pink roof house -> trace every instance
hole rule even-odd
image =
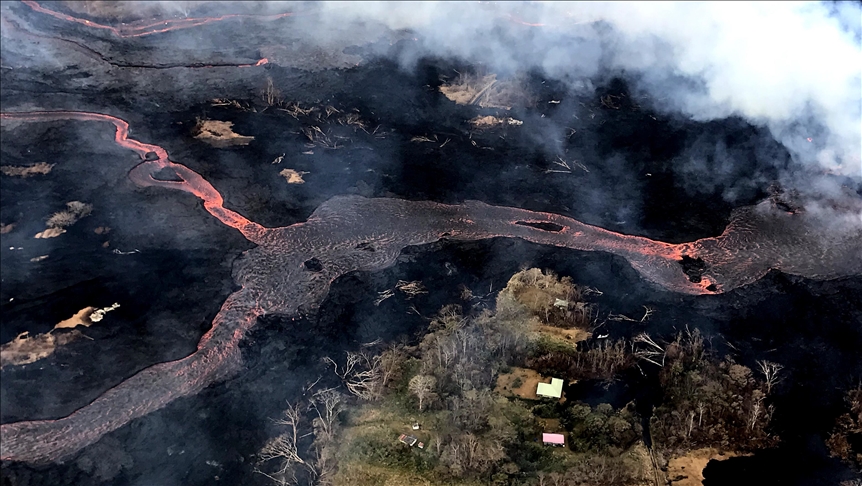
[[[564,436],[561,434],[543,433],[542,436],[543,442],[545,445],[564,446],[565,442]]]

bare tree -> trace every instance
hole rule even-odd
[[[401,348],[396,346],[392,346],[384,351],[380,356],[379,366],[380,372],[380,386],[384,388],[387,386],[390,381],[400,374],[404,358],[404,354]]]
[[[315,468],[300,456],[297,445],[298,437],[298,430],[301,420],[301,414],[298,407],[289,403],[284,412],[284,418],[275,420],[276,424],[288,427],[287,431],[269,440],[258,454],[259,460],[258,465],[274,460],[280,461],[278,468],[275,472],[267,473],[256,467],[255,471],[267,477],[281,486],[297,484],[296,471],[297,467],[304,467],[313,476],[317,475]]]
[[[434,434],[432,438],[432,441],[434,445],[436,454],[438,457],[442,454],[443,446],[445,445],[443,442],[443,438],[438,434]]]
[[[348,351],[347,354],[347,359],[345,364],[340,373],[338,363],[328,356],[323,357],[323,360],[334,366],[334,373],[344,380],[353,371],[360,359],[360,354]]]
[[[545,486],[549,483],[546,482],[547,476],[545,472],[543,471],[539,471],[538,470],[536,480],[537,478],[536,484],[535,482],[536,486]]]
[[[420,281],[409,281],[399,280],[396,284],[395,288],[400,291],[406,294],[408,299],[410,299],[418,295],[427,294],[428,292]]]
[[[380,397],[382,381],[381,356],[370,356],[364,352],[352,352],[348,351],[345,365],[339,370],[338,364],[329,357],[323,357],[324,361],[333,365],[334,371],[342,380],[350,393],[365,400],[374,400]],[[392,371],[390,365],[390,377]]]
[[[316,479],[319,486],[330,486],[332,483],[332,478],[337,471],[337,465],[332,448],[323,446],[325,447],[315,447],[314,452],[315,464],[315,468],[318,473]]]
[[[549,476],[550,481],[553,486],[564,486],[566,479],[565,475],[557,472],[552,472]]]
[[[646,306],[642,306],[645,310],[644,315],[639,319],[632,318],[622,314],[616,314],[610,313],[608,316],[608,320],[620,322],[620,321],[635,322],[640,322],[642,323],[650,319],[655,310]],[[601,293],[598,294],[601,295]]]
[[[762,403],[760,399],[754,401],[752,406],[749,418],[748,426],[749,430],[753,430],[757,423],[757,421],[760,416],[762,409]]]
[[[422,411],[424,402],[430,398],[433,397],[437,382],[436,378],[432,375],[420,375],[415,376],[409,381],[408,386],[409,391],[417,397],[419,401],[419,410]]]
[[[478,459],[478,451],[480,444],[480,439],[471,433],[468,433],[461,438],[467,457],[467,466],[472,469]]]
[[[389,298],[394,297],[395,293],[393,289],[387,289],[378,293],[378,297],[374,301],[374,306],[378,306],[384,301]]]
[[[764,375],[766,388],[766,393],[770,394],[773,387],[782,380],[779,375],[784,366],[774,362],[763,360],[756,361],[757,362],[763,375]]]
[[[655,311],[655,310],[649,307],[645,306],[643,306],[645,310],[644,314],[640,320],[640,322],[644,322],[648,320]]]
[[[273,106],[281,103],[280,91],[274,87],[272,78],[268,77],[266,85],[261,95],[264,102],[269,106]]]
[[[633,338],[633,343],[645,345],[642,347],[633,351],[636,358],[641,359],[663,368],[666,354],[665,348],[656,343],[647,333],[641,333]]]
[[[324,440],[328,442],[333,437],[335,424],[337,417],[343,407],[343,395],[332,387],[315,393],[312,398],[310,407],[314,409],[318,416],[318,421]]]
[[[673,344],[678,349],[682,350],[687,357],[694,363],[700,362],[704,358],[705,349],[704,340],[702,335],[698,329],[691,331],[687,325],[684,332],[679,332]]]

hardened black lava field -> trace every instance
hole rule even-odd
[[[2,365],[2,486],[53,484],[273,485],[257,468],[256,456],[276,428],[271,419],[318,387],[339,387],[341,381],[324,360],[375,342],[417,345],[425,334],[430,317],[471,289],[475,313],[494,307],[495,296],[520,269],[536,267],[572,277],[579,286],[601,290],[589,299],[599,316],[636,316],[651,308],[652,319],[606,320],[584,346],[605,338],[629,340],[647,330],[654,340],[670,342],[679,331],[699,329],[716,353],[753,368],[760,359],[779,361],[786,373],[771,401],[776,411],[769,431],[781,439],[778,447],[708,464],[703,485],[828,485],[858,477],[855,470],[830,455],[824,443],[845,407],[844,396],[862,378],[862,248],[854,228],[825,228],[809,213],[776,203],[775,180],[793,164],[791,154],[765,129],[736,116],[701,122],[660,109],[627,72],[607,68],[588,79],[562,81],[537,69],[497,73],[485,90],[513,79],[522,96],[509,107],[454,102],[440,90],[468,77],[487,79],[490,67],[454,56],[426,55],[407,68],[401,61],[418,41],[407,30],[313,45],[289,26],[316,22],[314,9],[262,15],[234,7],[203,6],[193,15],[156,21],[80,11],[75,5],[23,2],[2,8],[2,166],[52,165],[48,173],[28,177],[0,176],[0,222],[3,228],[0,344],[45,333],[84,308],[120,307],[80,331],[84,336],[29,364]],[[649,417],[662,402],[657,371],[644,364],[619,375],[611,385],[588,380],[566,387],[567,399],[623,407],[633,400],[649,441]],[[39,237],[51,215],[74,200],[91,205],[90,212],[53,237]],[[721,167],[708,179],[691,171],[693,152],[720,145],[723,158],[703,156]],[[427,293],[408,299],[376,300],[400,282],[421,281]],[[862,187],[850,177],[834,176],[856,211]],[[533,26],[515,18],[526,37]]]

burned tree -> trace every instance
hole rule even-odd
[[[728,356],[722,360],[712,354],[699,330],[687,330],[679,333],[673,342],[663,347],[652,341],[642,340],[651,354],[649,361],[660,366],[659,375],[665,399],[661,406],[656,408],[652,421],[651,430],[655,442],[659,447],[672,453],[702,447],[714,447],[742,451],[750,451],[774,445],[778,440],[767,431],[774,409],[767,401],[768,391],[776,382],[780,365],[767,362],[761,365],[766,379],[758,379],[749,367],[733,362]]]
[[[275,420],[275,424],[287,427],[285,432],[269,440],[258,454],[259,464],[255,467],[255,471],[267,477],[280,486],[294,485],[299,483],[297,476],[298,470],[303,470],[313,477],[318,475],[313,464],[301,457],[298,446],[298,430],[301,424],[302,415],[298,406],[289,404],[283,413],[283,418]],[[277,461],[277,469],[269,473],[263,471],[260,466],[271,461]]]
[[[760,360],[756,362],[759,365],[761,372],[764,376],[767,395],[771,394],[772,388],[781,381],[781,377],[779,377],[779,373],[783,370],[783,366],[774,362],[764,360]]]
[[[633,339],[634,356],[639,359],[643,360],[660,367],[663,367],[665,362],[666,352],[665,348],[656,343],[648,334],[644,332],[638,335]],[[634,348],[639,343],[641,346]]]
[[[420,375],[415,376],[409,381],[408,388],[411,393],[416,396],[419,402],[419,410],[422,411],[424,403],[435,396],[435,391],[437,383],[437,379],[432,375]]]
[[[381,366],[382,362],[381,356],[371,356],[364,352],[348,352],[345,364],[340,370],[338,364],[331,358],[327,356],[322,359],[333,366],[335,374],[339,376],[350,393],[364,400],[376,400],[380,395],[384,372]],[[389,377],[392,373],[391,364],[388,363]]]
[[[831,455],[857,467],[862,467],[862,430],[862,385],[848,392],[845,399],[848,407],[847,412],[838,417],[834,428],[827,441],[827,445]]]
[[[333,437],[337,416],[342,409],[344,404],[344,395],[333,388],[329,388],[315,393],[312,398],[310,406],[316,413],[318,417],[315,421],[316,429],[316,436],[330,441]],[[321,434],[317,434],[318,430]]]

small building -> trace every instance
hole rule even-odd
[[[536,394],[542,397],[561,398],[562,394],[563,380],[558,378],[552,378],[550,384],[546,383],[538,383],[537,388]]]
[[[547,433],[542,434],[543,445],[551,445],[556,447],[565,446],[565,440],[564,435],[560,434]]]
[[[404,434],[401,434],[398,440],[403,443],[409,446],[410,447],[412,447],[417,444],[418,440],[416,437]]]
[[[420,428],[420,424],[418,422],[414,422],[413,426],[412,424],[412,429],[415,430],[419,430]]]

